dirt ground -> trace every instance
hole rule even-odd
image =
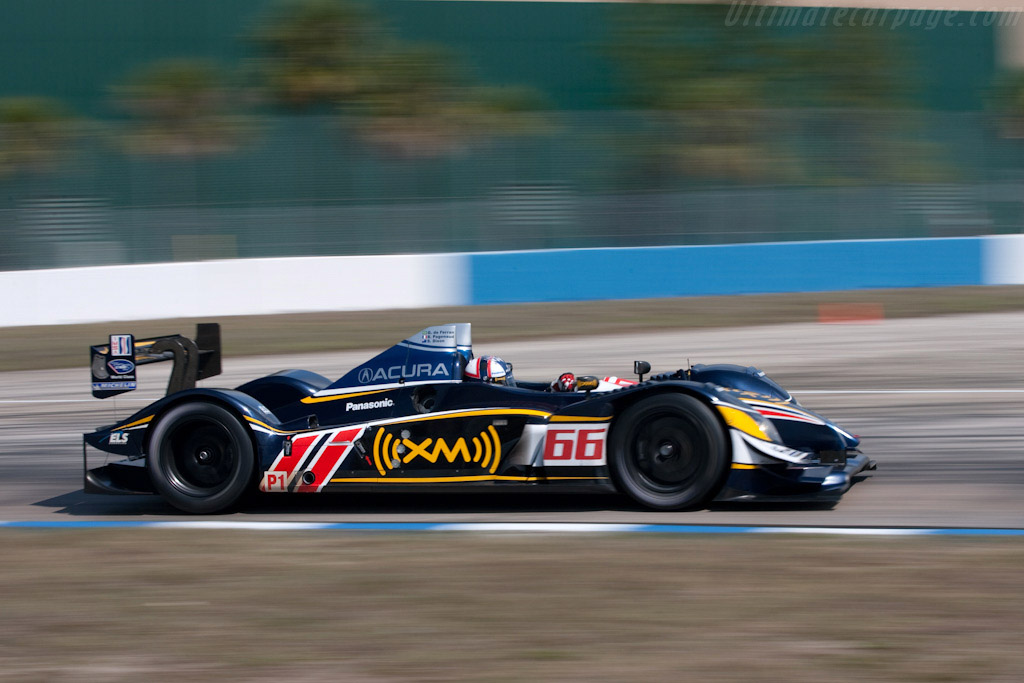
[[[53,681],[220,680],[370,681],[701,680],[816,681],[828,680],[1017,681],[1024,670],[1024,591],[1019,590],[1024,547],[1019,539],[763,537],[745,536],[392,533],[145,530],[3,531],[0,561],[0,679]]]

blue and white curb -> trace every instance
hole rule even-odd
[[[172,529],[209,530],[301,531],[446,532],[484,532],[579,534],[583,533],[702,534],[733,535],[738,534],[777,534],[863,536],[1005,536],[1024,537],[1024,529],[1004,528],[852,527],[689,525],[661,524],[504,522],[494,523],[386,523],[310,522],[272,522],[229,520],[148,521],[70,520],[28,520],[24,521],[0,521],[0,528],[42,529]]]

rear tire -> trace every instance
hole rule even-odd
[[[147,465],[151,480],[157,492],[174,507],[189,513],[205,514],[223,511],[237,502],[251,487],[255,466],[255,455],[249,432],[232,413],[218,405],[196,402],[176,406],[160,418],[151,437]]]
[[[709,407],[694,397],[683,394],[666,394],[647,398],[628,408],[612,427],[609,465],[614,481],[620,490],[645,506],[660,510],[694,509],[703,507],[714,498],[724,483],[730,464],[724,429]]]

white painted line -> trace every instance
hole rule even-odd
[[[791,394],[837,395],[848,394],[854,395],[859,394],[1024,394],[1024,388],[995,389],[981,388],[970,388],[960,389],[946,388],[944,389],[902,389],[836,390],[807,390],[797,389],[789,390]],[[100,399],[0,399],[0,404],[28,404],[51,403],[94,403]],[[162,397],[147,398],[136,397],[117,399],[122,402],[152,403]],[[351,391],[351,387],[345,390]]]
[[[431,530],[436,531],[478,531],[489,532],[494,531],[575,533],[586,532],[612,533],[636,531],[645,526],[640,524],[590,523],[531,523],[527,522],[519,523],[510,522],[508,523],[462,523],[440,524],[434,525]]]
[[[883,536],[995,536],[1024,537],[1024,528],[969,528],[947,527],[925,528],[837,527],[734,526],[730,525],[582,523],[533,523],[529,522],[485,523],[387,522],[288,522],[221,520],[144,521],[140,520],[80,520],[50,519],[46,520],[0,521],[0,528],[67,529],[99,528],[104,529],[175,529],[283,531],[302,530],[357,532],[417,532],[430,531],[489,532],[594,533],[697,534],[797,534]]]
[[[47,403],[95,403],[101,399],[90,399],[0,399],[0,404],[24,404]],[[154,402],[160,398],[144,398],[140,397],[138,398],[120,399],[120,401],[137,402],[149,403]]]
[[[319,530],[331,527],[330,523],[305,522],[291,522],[212,520],[192,520],[175,522],[156,521],[152,523],[153,528],[192,529],[198,528],[207,529],[252,530]]]
[[[998,389],[970,388],[968,389],[888,389],[866,390],[790,390],[790,394],[917,394],[1015,394],[1024,393],[1024,388],[1014,389]]]
[[[40,441],[38,428],[32,427],[22,427],[12,434],[13,428],[4,429],[5,433],[0,437],[0,441],[7,443],[24,443],[28,444],[39,445]],[[51,442],[66,439],[80,439],[84,436],[82,431],[66,432],[60,432],[46,431],[46,439]]]

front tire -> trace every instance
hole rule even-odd
[[[616,422],[612,429],[609,465],[614,480],[620,490],[645,506],[660,510],[694,509],[704,507],[718,492],[724,483],[731,461],[726,445],[724,429],[708,407],[696,398],[683,394],[665,394],[647,398],[630,407]]]
[[[156,491],[173,506],[185,512],[201,514],[220,512],[235,504],[250,488],[255,467],[255,455],[251,439],[246,429],[232,413],[218,405],[196,402],[177,406],[161,417],[154,429],[147,459],[147,468]]]

